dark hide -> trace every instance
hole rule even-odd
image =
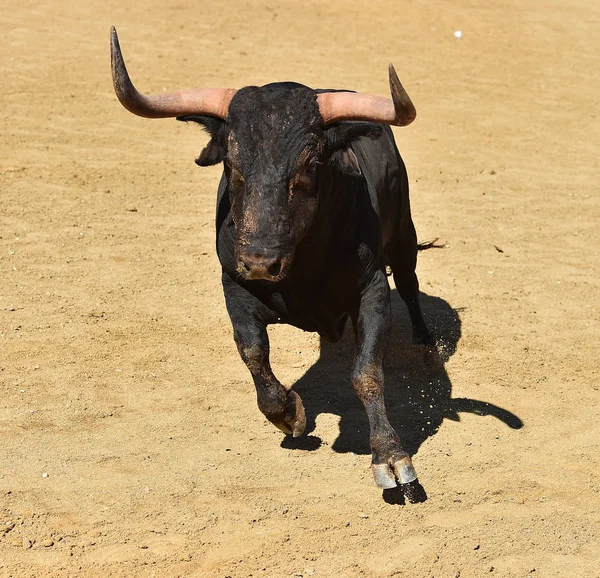
[[[433,341],[420,313],[415,266],[418,246],[410,212],[407,175],[389,127],[365,122],[347,122],[325,127],[317,105],[315,91],[292,82],[240,89],[231,102],[227,122],[208,117],[181,117],[202,124],[212,137],[196,162],[201,166],[225,161],[217,199],[217,251],[222,267],[222,282],[236,344],[255,381],[259,408],[271,422],[288,434],[301,435],[305,426],[304,410],[299,397],[279,382],[270,368],[267,324],[287,323],[337,342],[349,317],[353,322],[357,339],[357,351],[350,379],[369,416],[374,477],[381,488],[418,483],[410,459],[384,413],[382,362],[390,326],[390,294],[385,272],[386,264],[392,268],[397,289],[409,308],[415,341],[432,347]]]

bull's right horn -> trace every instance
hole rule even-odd
[[[369,121],[397,126],[405,126],[413,122],[416,116],[416,110],[410,98],[403,87],[392,64],[389,64],[389,82],[392,99],[363,93],[341,92],[320,93],[317,97],[318,104],[325,125],[347,120]]]
[[[189,89],[155,95],[144,95],[137,91],[130,79],[123,59],[116,30],[114,25],[111,29],[111,59],[113,84],[116,95],[123,106],[132,113],[147,118],[165,118],[196,114],[197,115],[208,115],[223,119],[227,118],[229,105],[236,92],[236,89],[225,89],[207,88]]]

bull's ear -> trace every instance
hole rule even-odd
[[[215,165],[221,162],[225,159],[227,152],[227,138],[228,130],[227,123],[223,120],[211,116],[193,115],[187,115],[185,116],[177,117],[177,120],[187,122],[191,121],[200,124],[203,128],[211,137],[208,143],[195,161],[198,166],[210,166]]]
[[[362,173],[358,160],[354,152],[350,147],[345,149],[341,149],[333,153],[329,158],[329,164],[336,167],[344,173],[354,176],[360,176]]]
[[[329,164],[334,165],[344,173],[357,176],[362,174],[358,160],[354,152],[350,147],[351,143],[361,137],[372,138],[379,138],[382,133],[382,128],[372,123],[350,122],[343,122],[328,127],[325,132],[326,141],[326,145],[329,157]]]

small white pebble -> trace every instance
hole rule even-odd
[[[461,30],[457,30],[454,32],[454,36],[458,39],[461,39],[463,35],[462,31]]]
[[[49,476],[49,474],[45,472],[42,474],[42,478],[48,478]]]

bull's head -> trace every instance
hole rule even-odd
[[[312,224],[318,207],[319,175],[323,166],[335,164],[345,172],[360,173],[358,162],[350,147],[352,141],[362,136],[376,138],[382,131],[373,122],[405,127],[415,119],[416,112],[391,63],[388,69],[392,99],[358,93],[342,92],[317,93],[307,87],[293,83],[281,83],[258,87],[248,87],[238,90],[201,88],[147,96],[138,92],[130,81],[122,56],[114,26],[111,31],[111,50],[113,81],[116,94],[125,108],[137,115],[150,118],[175,117],[179,120],[198,122],[210,133],[211,139],[196,161],[201,167],[223,162],[236,230],[236,250],[237,272],[245,278],[278,281],[286,276],[297,246]],[[349,120],[366,122],[342,123]]]

